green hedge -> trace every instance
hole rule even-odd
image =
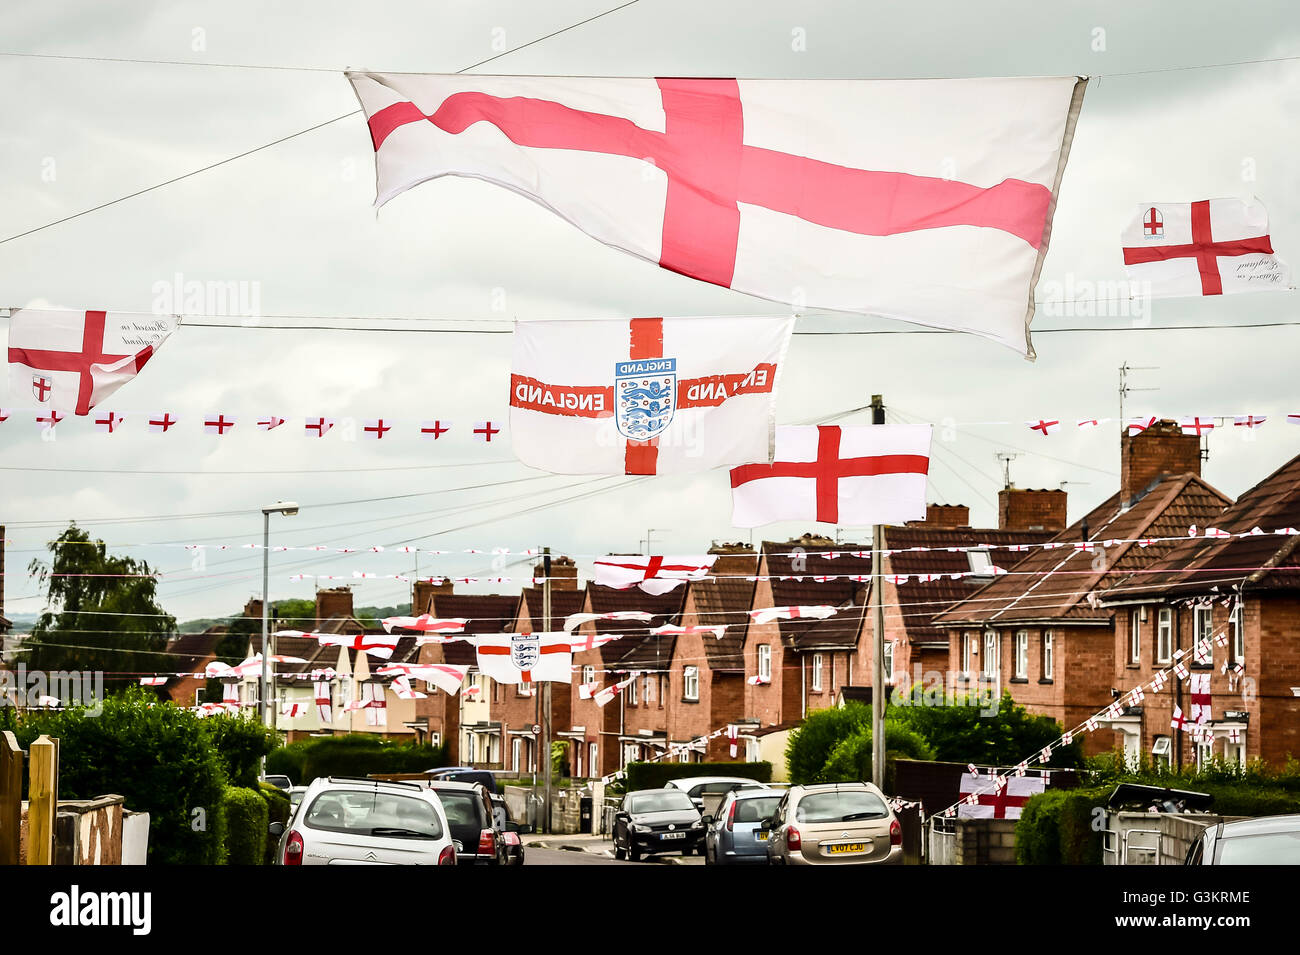
[[[236,716],[224,715],[214,715],[201,720],[199,725],[216,750],[226,772],[227,778],[232,785],[249,788],[257,787],[259,763],[262,757],[270,753],[276,742],[275,734],[252,714]]]
[[[232,786],[226,789],[223,801],[226,824],[226,863],[230,865],[259,865],[265,862],[269,820],[268,805],[261,792],[256,789]]]
[[[220,865],[225,853],[225,824],[221,798],[228,782],[222,761],[194,712],[161,702],[137,686],[103,700],[101,713],[92,716],[79,707],[61,711],[29,711],[19,714],[0,707],[0,728],[12,729],[25,749],[42,733],[60,739],[60,798],[91,798],[110,793],[122,794],[127,809],[150,813],[148,864]]]
[[[268,783],[260,782],[257,788],[268,807],[268,824],[278,822],[287,825],[291,811],[289,796],[282,790]],[[273,863],[278,844],[278,840],[270,836],[269,830],[266,834],[266,842],[265,865]]]
[[[342,736],[307,739],[275,749],[267,758],[266,773],[287,775],[295,784],[306,785],[316,778],[324,776],[364,776],[381,773],[414,773],[447,765],[445,750],[439,746],[396,741],[367,734],[353,734]]]
[[[1059,864],[1074,865],[1099,865],[1102,861],[1102,829],[1105,816],[1097,811],[1099,807],[1104,807],[1114,787],[1108,785],[1095,788],[1064,790],[1049,790],[1028,800],[1016,827],[1017,863],[1035,865]]]
[[[766,783],[770,782],[772,768],[770,762],[715,762],[693,763],[633,762],[626,766],[626,791],[663,788],[669,780],[686,777],[701,776],[727,776],[747,778]]]

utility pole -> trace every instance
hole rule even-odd
[[[551,758],[550,754],[552,729],[552,681],[542,681],[541,695],[542,699],[542,744],[539,756],[544,778],[544,791],[543,832],[549,834],[551,830],[552,774]],[[543,547],[543,580],[542,633],[549,633],[551,629],[551,566],[550,547]]]
[[[885,732],[884,721],[885,699],[887,695],[884,655],[885,626],[883,600],[883,567],[884,531],[883,525],[877,523],[873,528],[873,548],[871,570],[871,603],[873,623],[872,734],[872,783],[883,791],[885,772]],[[885,421],[885,409],[882,395],[873,395],[871,403],[873,425],[883,425]]]

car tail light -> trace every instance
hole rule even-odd
[[[457,857],[455,847],[449,844],[441,851],[438,862],[438,866],[449,865],[457,865]]]
[[[726,825],[726,829],[729,831],[734,831],[734,826],[736,811],[736,803],[734,800],[729,809]]]
[[[477,853],[481,855],[495,855],[495,841],[493,829],[481,829],[478,845]]]
[[[507,832],[503,834],[504,841],[509,845],[513,846],[520,845],[521,841],[519,835],[514,832]]]
[[[304,850],[304,843],[300,834],[295,831],[291,831],[286,842],[283,864],[288,865],[301,866]]]
[[[787,849],[792,850],[801,850],[802,844],[800,832],[796,827],[792,826],[787,829],[786,838]]]
[[[902,830],[898,819],[893,819],[890,824],[890,846],[901,846],[902,842]]]

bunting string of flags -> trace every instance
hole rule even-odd
[[[1204,637],[1190,647],[1173,651],[1174,666],[1157,671],[1150,680],[1129,689],[1106,707],[1094,713],[1077,726],[1062,733],[1058,739],[1015,765],[1008,774],[991,771],[983,788],[967,787],[967,779],[963,777],[962,798],[937,815],[948,817],[967,814],[966,808],[1000,804],[1004,816],[1028,799],[1024,791],[1015,796],[1020,802],[1011,802],[1009,779],[1025,777],[1028,772],[1037,772],[1046,781],[1052,771],[1046,767],[1054,750],[1070,745],[1077,734],[1095,732],[1103,722],[1117,719],[1127,707],[1139,705],[1145,699],[1147,690],[1158,693],[1166,685],[1170,672],[1182,682],[1190,681],[1191,712],[1187,715],[1174,703],[1171,728],[1189,734],[1195,742],[1207,742],[1213,738],[1213,731],[1208,725],[1211,719],[1210,676],[1205,673],[1193,673],[1182,661],[1190,651],[1194,655],[1207,654],[1213,644],[1225,645],[1228,638],[1226,628],[1212,636]],[[979,776],[973,766],[969,775]],[[1034,770],[1034,764],[1045,764]]]

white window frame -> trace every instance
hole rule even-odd
[[[633,706],[638,705],[638,682],[634,677],[627,686],[627,704]]]
[[[581,673],[581,682],[584,684],[589,684],[595,681],[595,669],[594,665],[583,665]]]
[[[1141,614],[1139,609],[1135,608],[1130,613],[1130,632],[1129,637],[1128,660],[1129,664],[1141,664]]]
[[[984,632],[983,643],[983,650],[981,660],[981,674],[991,680],[996,680],[1000,674],[1000,641],[998,632],[994,630],[989,630]]]
[[[1020,630],[1015,633],[1014,655],[1015,677],[1019,679],[1028,679],[1028,630]]]
[[[655,694],[654,690],[655,684],[658,678],[657,675],[647,674],[644,678],[644,685],[643,698],[646,704],[653,702],[655,698]]]
[[[1171,766],[1172,758],[1172,741],[1171,737],[1164,735],[1156,737],[1153,743],[1152,752],[1153,762],[1158,765],[1162,760],[1166,767]]]
[[[757,657],[758,677],[770,683],[772,675],[771,648],[770,644],[761,644],[757,646]]]
[[[1236,743],[1231,742],[1227,736],[1222,737],[1224,744],[1224,758],[1225,762],[1236,762],[1240,765],[1244,766],[1246,759],[1246,744],[1245,733],[1242,732],[1240,741]]]
[[[1173,628],[1172,619],[1172,610],[1168,607],[1159,608],[1157,619],[1156,659],[1157,664],[1165,664],[1170,662],[1172,657],[1172,632]]]
[[[978,669],[979,633],[972,631],[965,631],[962,636],[963,645],[962,652],[962,670],[965,678],[970,679]]]
[[[886,683],[893,684],[895,649],[896,644],[894,640],[886,638],[884,642],[883,654],[884,666],[884,674]]]
[[[1042,680],[1054,680],[1054,630],[1044,630],[1042,636]]]
[[[1197,769],[1203,769],[1213,760],[1214,754],[1214,748],[1213,741],[1208,742],[1200,742],[1194,743],[1195,759]]]
[[[1199,665],[1213,666],[1213,605],[1203,607],[1199,606],[1193,608],[1193,662]],[[1206,648],[1203,657],[1197,653],[1196,647],[1202,640],[1206,641]]]
[[[1241,602],[1236,602],[1230,612],[1229,621],[1230,643],[1230,651],[1234,662],[1243,663],[1245,658],[1244,637],[1244,614]]]
[[[685,666],[683,669],[683,699],[691,701],[699,701],[699,668],[695,666]]]
[[[529,693],[530,684],[525,682],[519,682],[517,685],[516,695],[519,697],[526,697],[532,694]],[[474,683],[477,685],[477,678]]]
[[[587,744],[588,754],[588,771],[593,778],[597,776],[599,771],[598,754],[599,756],[598,746],[598,742],[590,742]]]
[[[521,771],[523,744],[523,739],[517,736],[512,738],[511,745],[511,755],[512,771],[517,773]]]
[[[823,688],[822,681],[822,676],[823,658],[821,653],[813,653],[812,659],[811,690],[815,692],[821,692]]]

